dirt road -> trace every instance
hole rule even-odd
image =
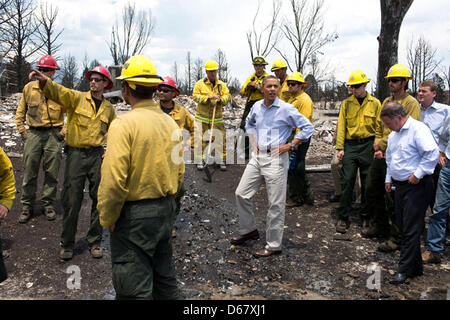
[[[382,241],[362,238],[360,234],[360,222],[357,211],[352,213],[350,230],[344,236],[336,234],[334,210],[337,205],[329,203],[327,199],[333,189],[330,173],[315,173],[310,175],[316,202],[314,206],[304,206],[287,210],[282,255],[261,259],[254,258],[252,252],[264,246],[265,228],[265,217],[267,206],[264,186],[255,196],[256,220],[262,238],[245,246],[231,246],[228,238],[237,233],[238,225],[234,202],[234,192],[244,169],[244,165],[231,165],[226,172],[218,171],[214,173],[212,184],[203,181],[203,174],[192,165],[187,165],[186,178],[186,195],[183,201],[181,212],[175,224],[177,236],[174,240],[174,255],[180,291],[184,299],[282,299],[293,300],[316,299],[393,299],[447,299],[450,286],[449,249],[445,251],[444,259],[440,265],[425,265],[424,276],[410,280],[401,286],[392,286],[388,282],[396,267],[400,252],[388,254],[377,251],[377,245]],[[86,193],[80,217],[74,259],[68,262],[61,262],[58,257],[62,210],[60,202],[57,207],[58,216],[55,221],[48,222],[42,214],[36,214],[26,225],[18,224],[17,219],[20,212],[20,188],[23,173],[20,158],[13,158],[18,193],[12,210],[0,228],[0,233],[8,256],[5,261],[9,274],[9,279],[0,285],[0,299],[114,299],[114,291],[112,286],[108,230],[104,230],[103,246],[105,253],[103,260],[94,260],[89,254],[85,237],[88,227],[90,202]],[[308,164],[324,164],[330,161],[329,157],[317,156],[312,149]]]

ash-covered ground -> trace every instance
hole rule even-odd
[[[239,231],[234,198],[234,192],[245,168],[244,164],[229,165],[226,172],[214,171],[212,184],[204,181],[204,172],[197,171],[194,165],[187,164],[185,178],[186,195],[183,199],[181,212],[175,224],[177,235],[173,240],[176,274],[182,299],[271,299],[278,300],[335,299],[392,300],[447,299],[450,285],[450,268],[448,247],[441,265],[424,265],[424,276],[410,280],[399,286],[390,285],[388,281],[396,268],[399,253],[381,253],[376,248],[383,239],[367,239],[360,236],[361,224],[357,210],[352,213],[350,230],[344,235],[335,234],[335,203],[329,203],[328,198],[334,189],[330,172],[309,172],[316,201],[314,205],[287,209],[282,255],[255,259],[252,252],[264,245],[267,204],[266,192],[264,185],[254,198],[257,225],[262,238],[242,246],[232,246],[228,240]],[[91,259],[85,237],[89,225],[90,202],[87,190],[80,215],[74,259],[63,263],[58,259],[62,211],[60,196],[63,180],[64,165],[61,166],[56,220],[48,222],[40,212],[40,204],[37,200],[34,217],[25,225],[19,224],[17,220],[21,210],[20,201],[23,171],[22,162],[23,144],[14,126],[14,116],[20,93],[0,102],[0,144],[10,156],[13,163],[17,190],[14,206],[0,227],[0,234],[4,246],[9,279],[0,284],[0,299],[64,299],[77,300],[114,298],[109,248],[109,233],[105,228],[102,246],[106,252],[102,260]],[[324,104],[317,106],[314,118],[315,132],[307,158],[307,166],[329,165],[333,151],[331,139],[337,118],[335,108]],[[227,129],[238,128],[245,100],[235,95],[234,102],[225,108],[224,116]],[[196,107],[191,98],[183,96],[176,98],[193,113]],[[122,104],[116,104],[119,114],[130,109]],[[39,200],[42,181],[41,171],[38,192]]]

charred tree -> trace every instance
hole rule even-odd
[[[400,31],[403,20],[413,1],[414,0],[380,0],[381,12],[381,27],[380,34],[377,39],[379,43],[378,60],[377,91],[376,96],[382,101],[389,96],[389,89],[387,81],[384,78],[391,66],[398,63],[398,43]]]

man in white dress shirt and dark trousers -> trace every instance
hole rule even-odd
[[[386,153],[387,170],[385,184],[386,191],[391,192],[395,187],[395,214],[398,226],[402,234],[402,239],[400,255],[397,271],[389,283],[394,284],[404,283],[407,278],[423,275],[423,265],[420,248],[420,236],[424,227],[425,212],[432,199],[433,181],[432,175],[439,157],[439,150],[431,132],[427,125],[410,117],[398,102],[389,102],[383,108],[380,114],[381,119],[392,132],[389,136]]]
[[[250,142],[252,149],[252,156],[235,191],[237,210],[239,217],[239,236],[231,239],[233,245],[244,244],[247,240],[260,238],[256,228],[251,199],[259,189],[260,185],[265,181],[266,185],[269,205],[266,223],[266,247],[253,253],[257,257],[267,257],[271,255],[281,253],[281,249],[284,225],[286,198],[286,191],[289,163],[289,150],[297,150],[299,144],[303,141],[307,141],[313,133],[314,129],[310,121],[304,116],[292,105],[284,102],[277,97],[280,89],[280,82],[275,76],[266,76],[263,81],[261,90],[265,98],[254,104],[246,120],[245,130],[249,135]],[[291,143],[286,143],[294,127],[300,129]]]

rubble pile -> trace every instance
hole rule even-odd
[[[341,101],[328,101],[322,100],[320,101],[315,103],[314,105],[316,110],[339,110],[341,105]]]
[[[17,131],[15,127],[15,112],[18,105],[20,101],[22,94],[18,93],[10,96],[6,98],[4,96],[0,101],[0,144],[3,148],[5,152],[9,154],[19,146],[22,142],[21,136]]]
[[[18,146],[22,144],[22,140],[15,128],[15,124],[14,120],[16,108],[20,101],[22,94],[18,93],[5,98],[4,96],[0,102],[0,144],[4,147],[5,151],[11,153]],[[337,105],[319,102],[315,104],[314,126],[315,128],[310,148],[315,152],[310,152],[312,155],[322,151],[327,154],[332,153],[333,146],[331,144],[335,126],[338,118],[332,119],[322,119],[321,115],[324,108],[333,108]],[[240,125],[242,115],[244,110],[246,99],[240,95],[232,95],[231,101],[224,107],[223,112],[224,123],[226,129],[238,129]],[[186,108],[194,116],[197,105],[192,98],[192,96],[180,95],[174,99],[178,104]],[[120,102],[113,104],[117,112],[126,112],[132,108],[124,102]]]

